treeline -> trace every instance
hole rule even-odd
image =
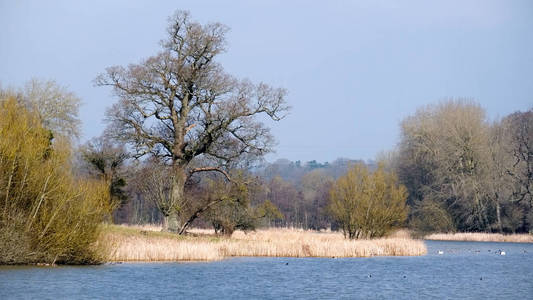
[[[401,138],[397,149],[380,155],[376,159],[385,164],[386,169],[398,175],[400,184],[404,185],[408,192],[407,204],[409,208],[409,216],[406,225],[420,233],[460,231],[503,232],[532,232],[533,217],[533,110],[513,113],[495,121],[489,121],[483,108],[471,101],[451,100],[419,109],[415,114],[406,118],[401,124]],[[280,160],[257,172],[265,181],[269,196],[287,218],[280,224],[308,228],[322,228],[336,225],[327,209],[331,183],[346,172],[346,168],[358,161],[340,160],[313,168],[315,162],[304,164]],[[367,163],[369,169],[374,170],[377,164],[372,161]]]
[[[408,219],[406,225],[422,233],[462,231],[503,232],[530,232],[533,220],[533,111],[517,112],[492,122],[488,120],[483,109],[478,104],[468,101],[447,101],[419,109],[415,114],[405,119],[401,125],[401,137],[398,149],[376,158],[385,164],[386,169],[398,175],[400,183],[407,188]],[[279,210],[284,217],[263,221],[262,225],[279,226],[290,226],[310,229],[337,228],[338,224],[332,218],[328,206],[332,184],[353,166],[363,162],[355,160],[339,159],[330,163],[305,162],[281,160],[254,168],[248,172],[257,181],[256,187],[249,195],[251,207],[270,200]],[[137,191],[129,204],[122,208],[124,222],[158,222],[157,209],[142,199],[142,193]],[[366,163],[370,171],[377,169],[377,163],[371,161]],[[198,225],[209,226],[209,222],[199,217]]]
[[[370,173],[378,168],[378,163],[340,158],[330,163],[319,163],[312,161],[303,163],[298,161],[292,162],[283,158],[270,164],[265,162],[252,168],[235,171],[240,177],[240,189],[230,183],[220,174],[204,174],[193,178],[186,186],[189,210],[194,211],[196,207],[201,207],[214,200],[221,200],[194,221],[194,226],[214,229],[221,232],[231,233],[233,229],[253,229],[259,226],[268,227],[292,227],[318,230],[330,228],[339,229],[343,226],[338,222],[330,208],[330,193],[337,179],[356,166],[364,166]],[[158,198],[152,196],[156,190],[154,182],[164,183],[167,177],[161,176],[160,167],[152,162],[146,161],[141,163],[124,166],[121,172],[128,183],[126,188],[129,198],[115,213],[115,221],[119,223],[141,224],[146,223],[163,223],[163,217],[158,208]],[[170,183],[166,182],[166,190],[170,191]],[[146,184],[153,187],[147,189]]]
[[[330,217],[325,209],[328,204],[330,187],[336,178],[345,174],[350,167],[363,161],[344,159],[338,159],[330,163],[321,164],[314,161],[304,162],[293,162],[283,159],[270,163],[264,162],[249,169],[239,171],[246,173],[248,178],[247,187],[248,194],[246,203],[253,207],[258,207],[268,201],[280,210],[282,217],[264,219],[257,225],[285,227],[294,227],[310,229],[324,229],[329,227],[331,223]],[[143,162],[135,166],[131,165],[121,171],[126,177],[129,199],[115,214],[117,222],[136,223],[162,223],[162,217],[153,201],[149,201],[147,194],[143,192],[143,181],[154,176],[151,170],[157,167],[150,162]],[[201,190],[205,193],[212,181],[224,179],[218,174],[204,174],[193,179],[188,187],[191,203],[202,202],[199,196]],[[209,218],[200,218],[195,225],[211,226]],[[214,206],[207,215],[213,215],[218,206]],[[138,168],[144,172],[133,171],[129,168]],[[376,164],[370,164],[373,169]],[[218,190],[222,189],[219,185]]]
[[[492,122],[487,119],[484,109],[476,103],[469,101],[447,101],[442,103],[421,108],[413,115],[405,119],[401,125],[402,135],[398,150],[391,160],[391,167],[396,170],[402,183],[408,188],[409,194],[408,203],[411,208],[410,225],[423,232],[436,231],[530,232],[533,228],[533,110],[513,113],[497,121]]]
[[[330,163],[321,164],[314,161],[304,162],[292,162],[283,158],[270,164],[265,162],[250,169],[240,170],[241,174],[247,174],[246,187],[247,197],[245,206],[258,207],[268,201],[280,210],[282,217],[264,219],[257,225],[285,227],[294,227],[310,229],[323,229],[330,226],[331,221],[326,209],[328,202],[330,188],[335,179],[347,172],[350,167],[363,161],[340,158]],[[159,166],[150,161],[138,162],[130,161],[130,164],[122,166],[115,173],[129,184],[123,189],[128,196],[119,209],[114,212],[115,222],[122,223],[140,224],[147,223],[161,223],[163,219],[155,199],[150,199],[150,189],[145,187],[151,179],[161,182],[165,180],[163,175],[158,175]],[[220,174],[205,174],[197,176],[189,182],[187,191],[191,203],[206,202],[199,195],[207,193],[211,186],[211,190],[215,189],[214,185],[218,184],[217,191],[223,190],[222,185],[224,181]],[[109,153],[115,151],[117,156],[125,156],[125,150],[119,151],[108,144],[106,150],[101,149],[95,152],[108,157],[113,157]],[[211,226],[209,218],[200,218],[195,224],[202,226]],[[96,139],[86,144],[83,149],[93,148],[93,144],[103,144]],[[214,206],[207,215],[213,215],[218,206]],[[373,170],[377,165],[371,162],[367,165]],[[107,166],[112,164],[110,159]],[[84,167],[80,169],[92,169]]]

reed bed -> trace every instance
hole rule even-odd
[[[159,232],[162,230],[162,226],[158,224],[146,224],[132,225],[128,225],[123,224],[119,225],[115,225],[127,230],[128,229],[134,229],[144,231],[150,231]]]
[[[423,242],[406,238],[397,237],[369,240],[345,240],[341,233],[333,232],[321,232],[292,229],[267,229],[249,233],[237,232],[234,233],[231,240],[222,241],[220,249],[225,256],[265,256],[288,257],[360,257],[383,256],[405,256],[422,255],[426,253],[426,249]]]
[[[467,241],[490,242],[505,242],[528,243],[533,243],[533,234],[511,234],[507,235],[495,233],[439,233],[437,234],[431,234],[425,237],[425,239],[430,240],[455,241]]]
[[[217,250],[213,247],[213,243],[206,241],[189,241],[167,238],[141,237],[134,236],[130,237],[112,235],[105,237],[115,245],[107,256],[110,261],[128,261],[132,262],[137,261],[209,261],[218,260],[223,258]]]
[[[370,240],[346,240],[339,232],[326,232],[308,231],[293,229],[268,229],[245,233],[237,230],[231,237],[224,237],[214,236],[214,232],[209,230],[190,230],[195,236],[176,236],[171,234],[145,230],[133,227],[115,228],[110,227],[104,231],[101,241],[111,246],[107,256],[110,261],[206,261],[219,260],[227,257],[244,256],[295,257],[360,257],[383,256],[407,256],[424,255],[427,251],[423,241],[411,239],[402,234],[387,238]]]

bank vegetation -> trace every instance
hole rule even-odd
[[[467,232],[463,233],[436,233],[425,236],[424,239],[429,240],[454,241],[465,241],[488,242],[503,242],[526,243],[533,243],[533,235],[529,234],[510,234],[488,233],[482,233]]]
[[[41,263],[72,263],[81,264],[98,262],[101,258],[95,246],[99,233],[100,224],[110,212],[108,188],[102,181],[77,178],[72,171],[70,162],[71,156],[71,148],[68,140],[60,136],[54,137],[53,132],[43,126],[43,116],[21,99],[13,96],[0,100],[0,264]]]

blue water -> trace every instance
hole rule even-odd
[[[132,263],[113,265],[74,267],[70,266],[54,267],[0,267],[0,299],[177,299],[182,298],[199,299],[406,299],[446,298],[451,299],[533,299],[533,244],[460,242],[447,242],[427,241],[428,255],[420,257],[388,257],[332,259],[320,258],[266,258],[246,257],[206,263]],[[504,256],[497,254],[498,249],[508,254]],[[445,254],[439,255],[437,250],[442,250]]]

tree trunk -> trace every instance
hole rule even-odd
[[[175,164],[173,167],[172,174],[173,177],[169,202],[168,213],[164,215],[163,226],[164,231],[176,232],[180,232],[182,226],[180,218],[182,212],[186,201],[185,196],[184,189],[186,178],[185,167],[179,164]]]
[[[497,220],[497,224],[499,232],[499,233],[503,233],[503,228],[501,218],[501,210],[500,203],[497,199],[496,208]]]
[[[163,218],[163,231],[172,232],[176,233],[179,232],[180,225],[179,218],[178,214],[174,213],[169,214],[171,215],[165,216]]]

